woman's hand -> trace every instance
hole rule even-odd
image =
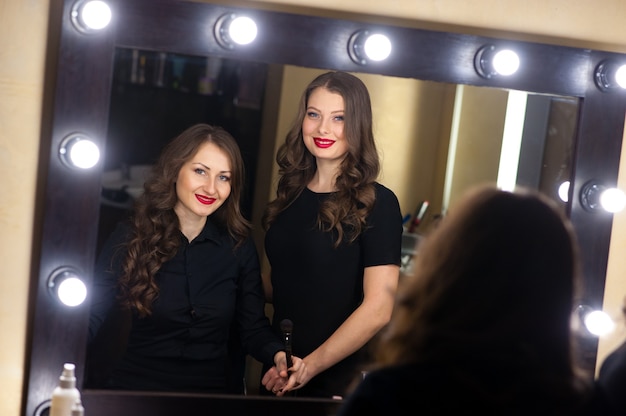
[[[275,365],[266,372],[262,379],[262,384],[268,391],[272,391],[277,396],[282,396],[289,391],[299,389],[305,384],[302,377],[306,372],[306,365],[303,360],[296,356],[292,356],[292,362],[293,364],[291,368],[287,368],[286,355],[284,351],[279,351],[274,358]]]

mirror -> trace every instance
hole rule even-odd
[[[579,98],[507,90],[498,88],[468,86],[356,72],[368,86],[372,98],[376,135],[382,159],[381,181],[397,193],[403,213],[411,217],[423,200],[430,202],[418,228],[407,222],[407,230],[422,233],[437,218],[444,214],[452,202],[469,186],[483,181],[504,182],[503,186],[509,188],[516,183],[540,189],[565,207],[558,193],[560,184],[571,179],[571,163],[578,112]],[[277,181],[275,169],[256,168],[274,165],[274,151],[290,124],[289,110],[297,106],[299,95],[309,80],[325,70],[272,64],[213,56],[198,56],[116,47],[115,51],[102,185],[97,252],[116,222],[127,216],[135,197],[141,193],[145,171],[156,159],[163,145],[188,126],[200,121],[225,126],[238,139],[245,160],[247,176],[243,210],[247,217],[258,219],[274,191],[271,186]],[[263,236],[261,224],[257,220],[254,224],[258,246],[262,248]]]
[[[213,37],[213,26],[220,16],[238,8],[175,0],[157,0],[111,1],[114,17],[111,27],[95,34],[76,31],[70,17],[74,0],[64,0],[56,24],[51,25],[52,45],[58,40],[58,59],[50,62],[50,71],[56,78],[50,80],[45,111],[50,123],[44,127],[43,147],[49,160],[42,167],[41,221],[36,240],[41,242],[38,267],[33,268],[33,304],[30,329],[25,414],[31,415],[43,408],[58,379],[59,370],[66,361],[76,362],[79,384],[83,378],[88,305],[71,308],[60,307],[47,291],[47,279],[59,266],[70,265],[89,279],[98,243],[98,219],[106,159],[91,170],[68,169],[60,160],[57,151],[64,138],[77,131],[90,136],[108,154],[106,138],[110,137],[109,110],[116,47],[203,57],[216,57],[303,68],[331,68],[373,76],[377,74],[404,79],[414,79],[473,87],[483,87],[575,98],[578,121],[568,170],[571,182],[567,210],[578,232],[583,259],[584,303],[594,306],[602,302],[612,216],[584,211],[577,196],[588,181],[595,180],[611,185],[616,183],[626,104],[624,94],[598,90],[593,80],[594,68],[605,59],[615,58],[616,54],[599,51],[377,24],[371,21],[347,20],[250,9],[246,11],[259,22],[259,38],[254,44],[232,50],[222,49]],[[332,414],[338,404],[326,401],[248,397],[218,397],[209,395],[151,394],[86,390],[82,394],[88,414],[136,414],[140,409],[157,415],[205,408],[239,409],[241,414],[291,410],[300,414]],[[474,69],[474,55],[485,44],[506,45],[517,48],[524,63],[517,75],[505,78],[483,78]],[[357,30],[374,27],[384,30],[393,41],[395,53],[386,61],[360,65],[353,62],[347,52],[348,39]],[[592,374],[595,364],[596,340],[582,342],[579,363]],[[257,158],[257,170],[272,169],[271,157]],[[254,198],[270,193],[255,186]],[[393,180],[392,175],[386,171],[384,180]],[[269,77],[268,86],[276,80]]]

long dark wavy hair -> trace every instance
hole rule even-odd
[[[340,172],[335,184],[336,191],[322,204],[318,217],[318,226],[325,231],[337,230],[336,247],[344,240],[353,242],[363,230],[366,218],[375,203],[375,190],[374,183],[378,176],[380,168],[379,157],[375,143],[372,126],[371,100],[366,86],[358,77],[341,71],[323,73],[314,79],[306,88],[301,97],[294,122],[283,144],[279,147],[276,158],[280,177],[277,188],[276,198],[269,203],[263,218],[264,229],[268,229],[279,214],[293,202],[313,178],[317,168],[315,158],[307,149],[303,141],[302,126],[311,93],[318,88],[324,88],[343,97],[344,103],[344,132],[348,145],[348,154],[341,163]]]
[[[227,131],[220,127],[203,124],[197,124],[187,129],[165,146],[149,177],[144,184],[144,192],[137,200],[131,220],[131,230],[130,235],[124,247],[125,257],[119,282],[120,290],[120,301],[123,306],[135,310],[139,316],[151,315],[151,308],[160,291],[153,278],[164,263],[173,258],[181,244],[181,236],[179,220],[173,208],[178,201],[176,190],[176,181],[182,166],[192,158],[203,144],[212,143],[216,145],[228,155],[231,165],[231,192],[227,200],[211,216],[211,221],[219,227],[224,229],[240,244],[250,233],[250,223],[245,219],[240,210],[240,203],[244,182],[244,164],[237,142]]]
[[[525,189],[507,192],[486,184],[468,192],[429,235],[418,249],[413,274],[405,277],[397,292],[396,307],[389,325],[382,333],[375,353],[377,366],[413,363],[425,363],[454,368],[494,394],[487,385],[496,384],[500,386],[521,385],[564,395],[573,394],[579,384],[578,372],[573,360],[573,339],[570,322],[574,301],[580,290],[580,270],[578,248],[572,225],[555,202],[536,192]],[[476,375],[476,367],[493,372],[487,377]]]

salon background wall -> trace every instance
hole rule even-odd
[[[22,396],[25,348],[27,342],[28,278],[31,274],[31,253],[38,243],[32,237],[38,214],[35,203],[44,81],[44,67],[47,51],[47,27],[49,10],[55,6],[57,0],[0,0],[0,176],[3,182],[0,197],[0,324],[0,415],[19,415]],[[626,29],[622,20],[626,12],[626,3],[621,0],[604,0],[600,11],[594,2],[572,2],[568,0],[528,0],[521,2],[494,0],[478,0],[470,2],[451,0],[390,0],[383,2],[355,0],[273,0],[229,1],[233,5],[325,15],[336,14],[348,16],[353,13],[375,16],[379,19],[427,29],[453,31],[583,47],[626,53]],[[626,281],[620,272],[626,265],[623,254],[626,249],[626,213],[615,214],[605,293],[605,310],[615,317],[619,316],[620,305],[626,293]],[[598,353],[599,363],[626,335],[626,324],[621,320],[614,336],[600,341]],[[626,190],[626,155],[622,154],[619,183]]]

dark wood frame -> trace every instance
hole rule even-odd
[[[568,210],[579,237],[583,261],[584,295],[580,302],[599,307],[602,302],[612,223],[612,215],[585,211],[577,196],[585,183],[594,179],[609,185],[616,185],[624,124],[626,100],[624,92],[601,92],[594,83],[594,68],[605,59],[624,59],[623,55],[600,51],[378,24],[353,20],[336,19],[251,9],[244,10],[259,21],[259,37],[253,46],[227,51],[218,46],[213,36],[213,24],[223,13],[243,10],[232,7],[174,0],[111,0],[114,17],[112,25],[100,33],[80,33],[71,25],[70,12],[74,0],[52,0],[51,7],[49,50],[43,123],[38,208],[34,239],[32,282],[23,407],[25,414],[30,416],[43,408],[57,382],[63,362],[76,362],[79,385],[83,377],[88,304],[74,308],[61,307],[48,292],[47,279],[56,268],[70,264],[89,279],[95,257],[101,169],[81,171],[66,168],[58,156],[59,143],[69,134],[77,131],[89,135],[103,147],[106,134],[114,46],[170,51],[184,54],[232,57],[264,62],[375,73],[452,83],[488,86],[579,97],[581,101]],[[135,415],[140,402],[142,412],[155,415],[232,406],[234,398],[196,395],[144,395],[86,390],[82,394],[89,415]],[[508,45],[519,49],[523,64],[518,74],[509,78],[482,79],[474,70],[474,54],[485,44]],[[393,40],[394,52],[388,61],[363,66],[353,63],[347,55],[347,41],[357,29],[383,29]],[[244,413],[284,413],[298,405],[298,401],[277,399],[239,398],[255,405],[237,407]],[[328,414],[336,410],[336,403],[308,401],[297,411],[308,414]],[[592,339],[583,346],[579,361],[592,373],[598,343]]]

